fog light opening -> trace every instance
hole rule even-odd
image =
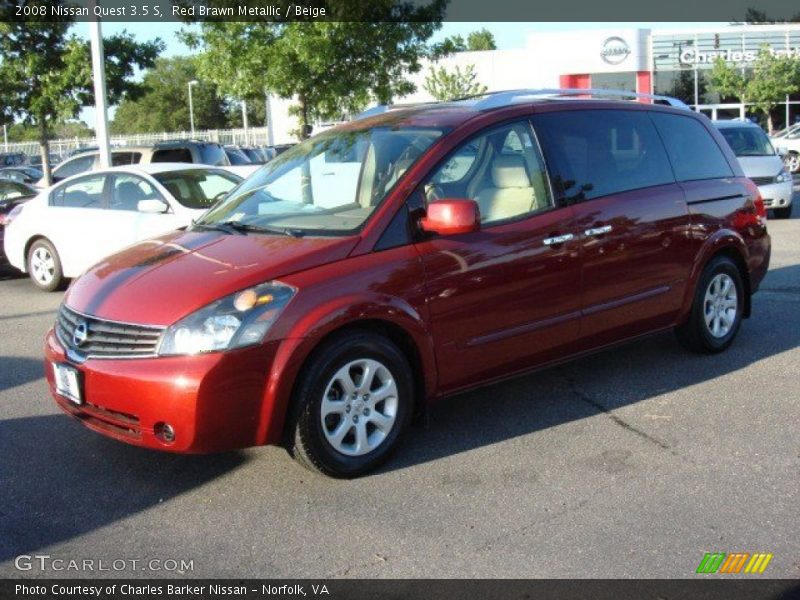
[[[174,443],[175,439],[175,433],[174,429],[170,424],[162,422],[157,422],[154,428],[154,433],[157,438],[161,441],[168,444]]]

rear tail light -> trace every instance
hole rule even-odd
[[[751,180],[747,179],[744,184],[748,192],[748,197],[744,208],[737,213],[734,224],[738,228],[742,228],[754,225],[765,227],[767,222],[767,211],[762,197],[758,187]]]

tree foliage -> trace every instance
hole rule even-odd
[[[264,22],[203,22],[199,32],[184,32],[184,39],[192,47],[201,49],[199,72],[202,79],[215,82],[226,95],[241,99],[263,98],[265,89],[283,98],[296,98],[295,112],[300,120],[300,137],[305,137],[308,125],[316,118],[328,119],[359,111],[371,100],[389,104],[393,97],[414,92],[414,85],[406,76],[421,69],[421,59],[428,54],[427,41],[440,26],[446,0],[436,0],[423,6],[391,0],[356,1],[332,0],[327,3],[331,15],[344,14],[350,20],[276,23]],[[213,5],[228,5],[227,0],[214,0]],[[365,22],[353,22],[356,17],[363,18]]]
[[[479,94],[486,92],[488,88],[478,82],[474,65],[469,65],[462,71],[457,65],[452,72],[442,67],[432,67],[427,75],[423,88],[438,101],[446,101]]]
[[[82,107],[93,103],[94,99],[91,61],[89,43],[69,33],[72,23],[68,21],[46,22],[39,20],[28,20],[24,22],[8,21],[0,23],[0,87],[3,91],[7,116],[37,128],[46,180],[49,180],[48,143],[54,125],[76,117]],[[105,60],[108,100],[111,105],[125,98],[134,98],[144,93],[144,86],[132,80],[136,68],[151,67],[164,45],[158,40],[139,44],[127,31],[105,39]]]
[[[767,47],[762,47],[751,71],[743,72],[736,67],[726,63],[720,57],[716,60],[709,76],[710,89],[724,96],[736,98],[743,103],[752,105],[755,110],[763,113],[767,116],[769,130],[773,131],[773,122],[771,112],[788,95],[800,92],[800,59],[790,56],[773,54]]]
[[[470,33],[467,38],[467,49],[471,51],[477,51],[496,50],[497,48],[493,34],[486,28],[481,29]]]
[[[190,121],[188,95],[188,82],[198,78],[195,58],[190,57],[158,58],[153,68],[145,73],[142,82],[147,91],[137,99],[124,99],[117,108],[111,128],[114,133],[122,134],[190,130]],[[196,129],[214,129],[227,127],[227,103],[218,93],[217,86],[200,78],[198,84],[193,86],[192,93],[194,120]]]

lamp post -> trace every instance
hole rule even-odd
[[[96,18],[90,25],[91,56],[92,60],[94,92],[95,96],[96,137],[99,149],[100,168],[108,168],[111,164],[109,137],[108,132],[106,87],[104,61],[104,51],[100,20]],[[49,172],[44,176],[49,179]]]
[[[196,136],[195,135],[195,127],[193,111],[193,106],[192,87],[200,82],[197,80],[190,80],[187,85],[188,85],[188,97],[189,101],[190,121],[190,128],[192,137]]]

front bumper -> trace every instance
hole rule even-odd
[[[45,372],[51,393],[59,407],[94,431],[123,442],[154,449],[183,453],[211,453],[263,444],[264,432],[271,425],[263,420],[270,418],[262,410],[265,389],[278,341],[227,352],[190,356],[137,359],[90,359],[81,364],[75,364],[68,359],[54,332],[50,330],[45,341]],[[64,363],[76,368],[81,374],[83,404],[78,405],[56,392],[53,363]],[[155,425],[166,422],[175,430],[175,440],[169,443],[155,435]]]
[[[769,209],[789,207],[792,203],[793,191],[793,181],[758,186],[762,198],[764,202],[765,207]]]

